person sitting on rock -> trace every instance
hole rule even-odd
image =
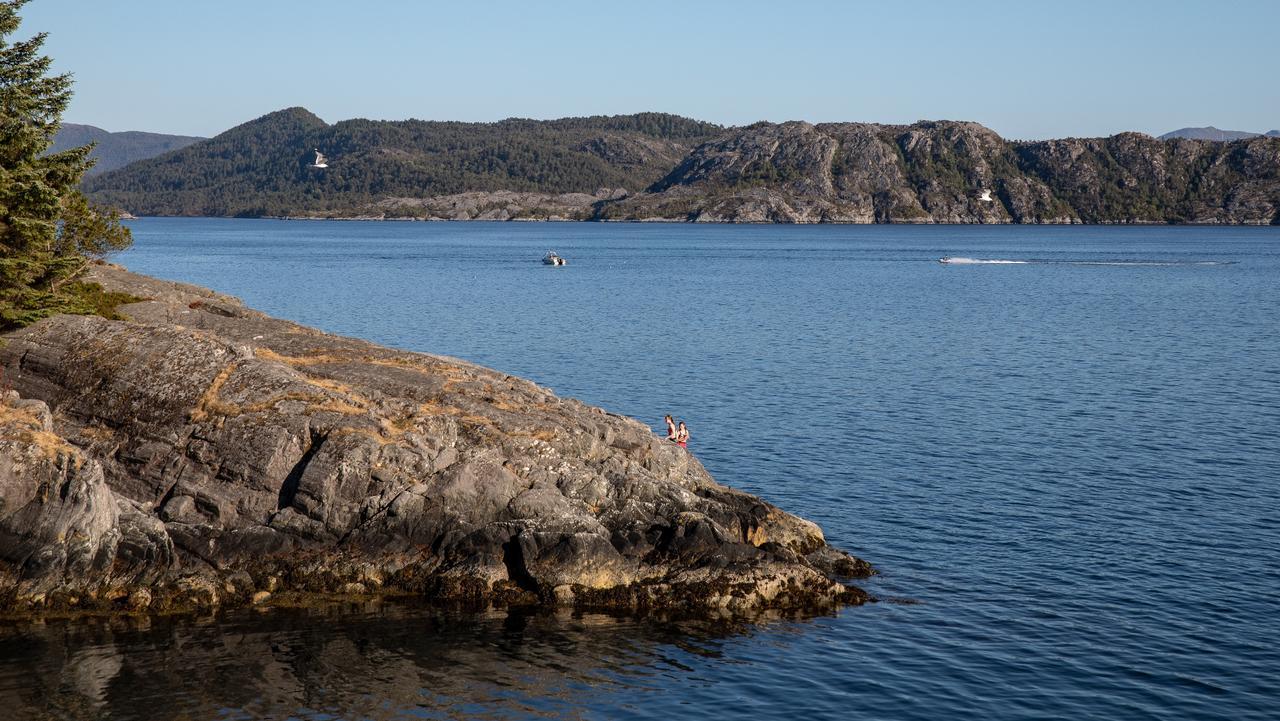
[[[675,441],[676,429],[675,423],[671,415],[666,415],[664,418],[667,430],[667,440]]]
[[[673,439],[676,444],[683,448],[687,448],[687,444],[690,434],[684,422],[680,420],[678,428]]]

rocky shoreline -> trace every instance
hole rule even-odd
[[[309,597],[403,595],[481,607],[518,605],[742,614],[768,610],[814,612],[869,600],[866,593],[847,581],[871,575],[871,565],[828,546],[818,526],[713,480],[691,453],[657,438],[646,425],[554,394],[528,381],[451,358],[392,350],[268,317],[225,295],[99,265],[90,280],[145,300],[119,308],[126,321],[59,315],[0,338],[0,366],[7,389],[0,396],[0,617],[87,612],[161,612],[304,600]]]

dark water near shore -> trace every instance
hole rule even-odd
[[[814,619],[731,626],[548,615],[450,616],[428,609],[386,607],[234,613],[217,619],[64,624],[0,631],[0,705],[24,718],[365,719],[476,717],[682,718],[687,717],[1273,719],[1280,689],[1280,228],[832,227],[368,223],[145,219],[132,223],[137,245],[119,259],[133,270],[214,287],[271,314],[390,345],[471,359],[657,425],[666,411],[688,420],[693,450],[717,478],[820,523],[832,543],[870,560],[883,572],[865,587],[889,601]],[[940,265],[942,256],[1033,261],[1023,264]],[[551,246],[569,259],[567,268],[546,268],[536,261]]]

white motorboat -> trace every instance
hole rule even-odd
[[[566,265],[566,260],[562,257],[558,256],[554,251],[549,251],[542,259],[543,264],[554,266],[562,266]]]

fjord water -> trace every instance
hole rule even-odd
[[[136,246],[118,259],[134,271],[210,286],[273,315],[389,345],[474,360],[658,426],[668,411],[689,423],[694,451],[716,478],[821,524],[831,543],[872,561],[882,573],[863,585],[883,601],[817,618],[728,625],[537,613],[460,615],[404,606],[233,613],[208,619],[60,623],[0,630],[0,696],[8,707],[57,718],[723,718],[1265,718],[1280,701],[1280,503],[1280,228],[801,227],[577,224],[304,222],[147,218],[132,223]],[[942,265],[939,256],[1031,262]],[[562,269],[538,264],[548,247],[570,260]]]

